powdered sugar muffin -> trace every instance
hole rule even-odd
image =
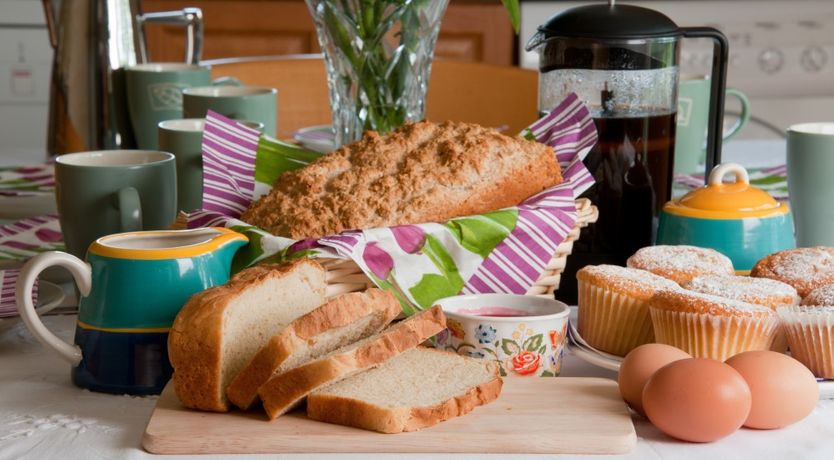
[[[657,291],[669,289],[681,289],[676,283],[646,271],[611,265],[587,266],[577,272],[578,290],[578,332],[586,342],[595,348],[619,356],[624,356],[635,347],[654,341],[654,336],[651,319],[648,310],[647,302]]]
[[[834,284],[830,284],[816,288],[812,291],[804,298],[802,300],[801,304],[811,306],[834,306]]]
[[[777,311],[793,357],[808,367],[815,376],[834,380],[834,306],[805,306],[779,307]]]
[[[675,291],[660,291],[649,300],[649,308],[657,342],[677,347],[698,358],[709,358],[723,361],[736,354],[746,351],[769,349],[775,337],[779,323],[776,312],[767,307],[736,300],[679,289]]]
[[[726,276],[705,275],[694,278],[688,282],[683,284],[683,288],[702,293],[769,307],[775,310],[777,306],[788,305],[798,305],[801,299],[793,287],[780,281],[764,278],[753,278],[745,276]]]
[[[684,288],[697,292],[769,307],[775,311],[778,306],[794,306],[799,304],[800,298],[795,289],[791,286],[776,280],[765,278],[753,278],[745,276],[723,276],[707,275],[696,277],[683,285]],[[787,351],[787,342],[780,326],[771,348],[774,351],[783,352]]]
[[[807,297],[815,288],[834,283],[834,248],[818,246],[809,248],[800,248],[781,251],[767,256],[755,264],[751,271],[751,276],[775,279],[793,286],[801,297]]]
[[[648,271],[682,284],[699,275],[735,275],[731,259],[712,249],[683,245],[660,245],[646,247],[639,250],[627,260],[627,266]]]

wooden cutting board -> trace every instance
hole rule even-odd
[[[384,434],[309,420],[299,411],[268,422],[261,411],[220,413],[211,413],[188,410],[181,406],[170,384],[163,391],[145,431],[143,445],[148,452],[161,454],[303,453],[343,452],[348,453],[522,453],[555,454],[622,454],[632,450],[636,442],[636,434],[628,411],[619,394],[616,381],[596,378],[505,378],[501,396],[491,404],[477,408],[471,413],[416,432],[393,434]]]

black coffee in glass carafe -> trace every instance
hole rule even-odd
[[[671,197],[679,72],[678,62],[680,38],[692,36],[709,37],[716,41],[717,56],[725,56],[726,42],[720,32],[710,28],[680,29],[667,17],[653,10],[626,5],[615,5],[591,5],[564,11],[540,27],[527,46],[527,50],[538,50],[540,57],[539,109],[544,114],[572,93],[576,93],[590,111],[597,129],[598,142],[583,161],[596,181],[582,196],[590,199],[599,211],[598,221],[583,230],[569,257],[556,297],[569,303],[576,304],[576,271],[587,264],[606,264],[625,265],[626,259],[638,249],[653,244],[661,208]],[[713,92],[719,87],[723,95],[724,65],[715,66]],[[712,124],[709,139],[713,144],[707,163],[708,169],[718,160]],[[714,102],[723,108],[723,97]]]

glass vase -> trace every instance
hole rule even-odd
[[[340,146],[358,140],[366,129],[383,133],[393,130],[408,121],[415,121],[424,119],[429,74],[439,27],[449,0],[305,0],[316,24],[319,42],[325,57],[336,144]]]

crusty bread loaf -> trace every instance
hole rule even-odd
[[[286,328],[272,338],[234,378],[226,391],[229,400],[241,409],[248,409],[257,399],[257,389],[273,376],[281,373],[364,338],[377,333],[395,319],[401,311],[401,305],[391,293],[377,289],[370,289],[364,292],[356,292],[340,295],[290,323]]]
[[[385,433],[394,433],[417,430],[472,411],[475,407],[489,403],[499,396],[502,386],[502,382],[497,364],[491,361],[466,357],[438,350],[418,347],[393,358],[374,369],[359,373],[313,393],[307,398],[307,416],[312,419],[352,426]]]
[[[258,392],[269,418],[273,419],[281,415],[293,407],[311,392],[361,371],[376,366],[395,356],[420,344],[445,328],[445,317],[440,307],[436,306],[419,313],[389,327],[379,334],[359,341],[347,347],[337,350],[326,356],[273,377],[262,386]]]
[[[228,411],[228,405],[224,390],[231,380],[270,338],[295,319],[322,304],[325,299],[325,268],[310,259],[301,259],[284,265],[268,265],[249,268],[232,277],[227,284],[211,288],[196,294],[189,299],[175,319],[168,340],[169,359],[174,369],[173,384],[180,401],[187,407],[212,411]]]
[[[441,123],[419,122],[408,124],[384,136],[370,131],[359,141],[341,148],[298,170],[285,173],[278,177],[271,192],[253,203],[242,216],[242,220],[278,235],[297,239],[335,234],[345,230],[442,221],[461,216],[482,213],[518,204],[528,197],[562,181],[561,173],[552,148],[531,140],[503,135],[492,129],[473,124],[454,122]]]

